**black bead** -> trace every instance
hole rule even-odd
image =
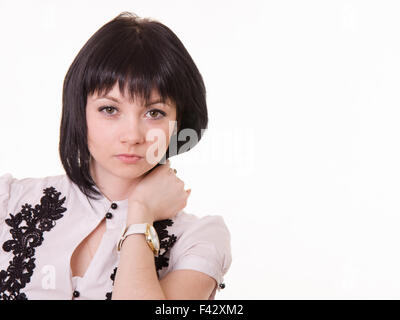
[[[112,203],[111,206],[111,208],[115,210],[116,208],[117,210],[118,205],[116,203]]]
[[[113,217],[112,213],[108,212],[105,217],[108,219],[111,219]]]
[[[73,296],[76,298],[80,296],[80,295],[79,291],[74,290],[76,291],[73,292]]]
[[[225,288],[225,284],[224,283],[220,283],[219,285],[220,289],[224,289]]]

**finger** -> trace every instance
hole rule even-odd
[[[189,189],[187,190],[186,191],[188,197],[191,193],[191,189]]]

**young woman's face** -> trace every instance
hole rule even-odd
[[[103,175],[111,175],[126,179],[134,179],[139,177],[155,166],[162,158],[168,147],[176,119],[176,107],[169,99],[164,103],[160,102],[160,96],[154,90],[146,106],[144,101],[137,99],[130,101],[127,94],[121,95],[117,84],[111,90],[105,97],[96,93],[87,97],[86,114],[88,133],[88,147],[92,157],[91,170],[96,176]],[[128,155],[134,154],[140,156],[139,161],[134,158],[122,156],[123,154]]]

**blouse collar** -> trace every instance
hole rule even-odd
[[[128,199],[116,201],[111,201],[106,197],[104,195],[95,185],[94,187],[100,194],[100,199],[95,201],[98,205],[100,211],[99,214],[103,217],[109,215],[109,222],[116,227],[124,227],[125,225],[128,207]]]
[[[95,185],[94,188],[101,194],[94,196],[98,199],[91,199],[87,197],[82,193],[77,185],[71,181],[76,193],[77,193],[84,198],[84,202],[86,202],[88,207],[93,212],[97,219],[102,219],[106,216],[108,224],[111,228],[119,228],[123,229],[125,226],[127,214],[128,206],[128,199],[116,201],[110,201]]]

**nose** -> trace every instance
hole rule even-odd
[[[120,132],[121,132],[120,137],[120,141],[125,144],[140,144],[145,142],[145,136],[144,127],[134,114],[129,116],[126,116],[124,120],[119,124],[121,125]]]

